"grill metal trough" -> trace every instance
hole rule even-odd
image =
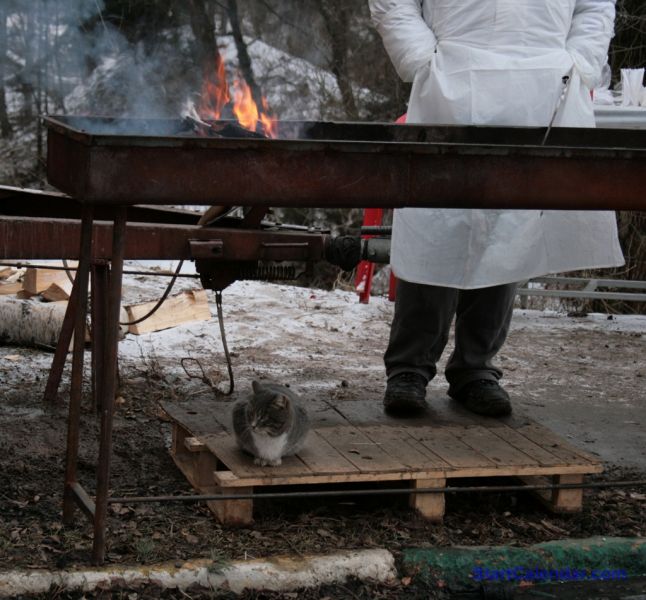
[[[511,208],[644,210],[643,172],[646,161],[646,131],[553,128],[546,145],[542,146],[545,128],[510,128],[435,126],[318,122],[280,122],[280,139],[200,137],[191,130],[190,124],[180,119],[123,119],[56,116],[45,118],[48,129],[48,179],[53,185],[86,204],[163,204],[174,203],[318,207],[390,207],[413,206],[469,208]]]

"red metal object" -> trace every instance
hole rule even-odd
[[[360,302],[366,304],[369,302],[373,275],[375,266],[373,262],[364,260],[358,264],[355,280],[355,288],[359,294]],[[364,209],[363,226],[373,226],[382,225],[383,209]],[[361,237],[365,239],[372,237],[371,235],[365,235]]]

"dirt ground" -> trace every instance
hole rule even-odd
[[[254,527],[234,530],[221,527],[203,504],[112,505],[109,512],[108,563],[148,563],[206,557],[221,562],[285,553],[294,555],[350,549],[384,547],[396,553],[404,547],[497,544],[523,545],[569,537],[646,535],[646,492],[644,488],[586,490],[583,513],[559,517],[548,513],[526,493],[449,494],[444,524],[429,524],[408,509],[405,497],[391,497],[258,501]],[[246,392],[253,378],[264,377],[289,384],[302,396],[331,402],[373,399],[380,403],[385,381],[381,361],[393,308],[387,301],[375,300],[365,307],[351,294],[255,283],[237,283],[225,295],[226,322],[238,388],[232,401]],[[74,526],[67,528],[60,523],[69,376],[69,359],[58,403],[44,406],[42,397],[51,355],[38,350],[2,346],[0,356],[0,568],[64,568],[89,564],[91,528],[80,512]],[[622,407],[637,423],[613,423],[619,434],[634,430],[643,436],[644,386],[644,323],[606,326],[602,320],[583,323],[589,317],[557,322],[555,315],[526,315],[520,310],[499,361],[505,370],[507,386],[522,413],[559,421],[559,407],[583,400],[592,411],[578,411],[582,419],[601,407],[599,427]],[[225,389],[227,380],[216,321],[140,336],[128,336],[120,345],[120,390],[115,421],[111,488],[114,496],[192,493],[190,487],[169,457],[170,425],[157,405],[161,400],[181,402],[194,397],[221,398],[201,377],[200,365],[210,380]],[[82,417],[79,479],[90,493],[94,490],[98,431],[97,416],[86,401]],[[607,460],[607,471],[594,479],[608,480],[645,478],[639,457],[634,461]],[[571,412],[566,420],[576,434],[569,440],[589,450],[599,451]],[[127,293],[153,296],[163,283],[131,278]],[[406,587],[401,581],[392,589],[378,588],[369,596],[350,585],[348,597],[394,597]],[[444,401],[445,382],[440,378],[432,384],[434,401]],[[179,362],[184,356],[192,358],[186,371]],[[428,590],[420,589],[420,597],[429,597]]]

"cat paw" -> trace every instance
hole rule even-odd
[[[254,460],[254,464],[258,466],[264,466],[268,464],[266,460],[262,458],[258,457],[257,456]]]
[[[280,459],[266,461],[269,466],[279,466],[282,464],[282,460],[279,458]]]

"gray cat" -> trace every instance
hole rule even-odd
[[[247,398],[236,403],[233,410],[233,428],[238,445],[244,450],[255,457],[254,463],[263,466],[267,465],[274,466],[281,465],[282,457],[295,454],[303,447],[309,427],[309,419],[296,394],[288,388],[277,384],[252,381],[253,392]]]

